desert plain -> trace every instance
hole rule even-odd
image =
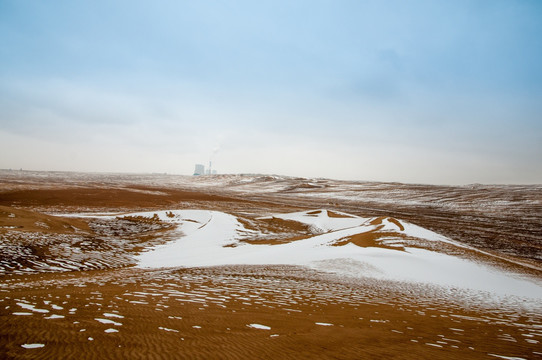
[[[542,359],[542,185],[491,185],[443,186],[330,180],[260,175],[234,175],[192,176],[42,172],[0,170],[0,357],[8,359],[60,358],[174,359]]]

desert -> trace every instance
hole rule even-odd
[[[2,253],[0,260],[0,349],[2,358],[69,358],[246,359],[307,358],[330,359],[387,358],[542,359],[542,270],[540,263],[542,248],[542,187],[535,185],[514,186],[500,185],[439,186],[347,181],[260,175],[232,175],[190,176],[14,171],[0,171],[0,228]]]
[[[542,35],[542,1],[429,1],[425,0],[297,1],[138,1],[0,0],[0,359],[429,359],[542,359]]]

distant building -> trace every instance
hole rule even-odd
[[[194,176],[204,175],[205,173],[205,168],[203,164],[196,164],[195,167]]]

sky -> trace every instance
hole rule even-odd
[[[0,0],[0,169],[193,174],[195,163],[212,164],[219,173],[255,173],[356,180],[443,184],[498,183],[542,183],[542,2],[525,0],[413,1],[316,0],[304,1],[146,1]]]

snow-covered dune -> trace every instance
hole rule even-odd
[[[357,277],[370,277],[382,279],[434,284],[450,287],[486,291],[501,295],[514,295],[531,298],[542,299],[542,285],[479,262],[438,251],[439,246],[455,246],[454,242],[440,235],[412,224],[392,218],[363,218],[352,215],[320,209],[286,214],[275,214],[257,219],[263,221],[278,219],[293,221],[308,225],[312,233],[299,240],[278,244],[255,244],[243,240],[261,235],[257,230],[247,228],[234,216],[223,212],[203,210],[187,210],[165,211],[156,213],[162,220],[178,224],[178,239],[150,249],[137,256],[139,267],[146,268],[175,267],[198,267],[222,265],[249,265],[278,264],[306,266],[325,271]],[[153,217],[155,213],[138,213],[129,215]],[[423,247],[430,242],[431,247]]]

